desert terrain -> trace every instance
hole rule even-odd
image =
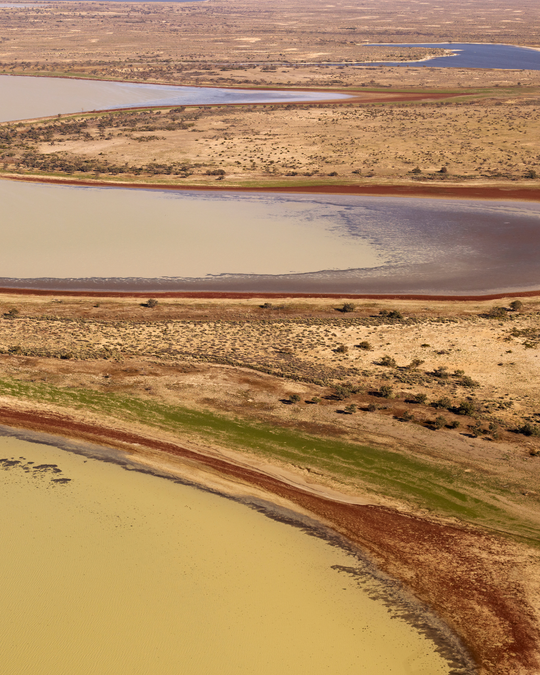
[[[1,9],[3,30],[0,59],[5,67],[31,68],[62,65],[67,71],[81,66],[91,74],[137,76],[146,81],[156,77],[182,78],[183,66],[196,63],[211,69],[223,64],[348,62],[410,59],[409,52],[392,46],[372,52],[364,46],[373,43],[492,42],[540,47],[537,6],[533,0],[526,0],[515,7],[499,0],[482,7],[472,1],[456,0],[442,4],[435,2],[402,2],[391,0],[354,6],[344,2],[280,2],[262,7],[256,0],[212,0],[208,2],[176,3],[146,3],[38,2],[29,7]],[[416,56],[426,57],[420,50]]]
[[[164,465],[203,484],[256,494],[316,516],[370,554],[375,563],[437,611],[467,647],[482,674],[531,674],[540,672],[540,560],[538,551],[540,439],[539,390],[540,302],[537,296],[490,299],[384,299],[368,298],[128,296],[5,292],[0,295],[0,423],[115,446],[153,467]],[[537,2],[479,4],[457,0],[445,4],[391,1],[358,5],[297,2],[263,7],[253,0],[188,3],[142,3],[38,2],[34,7],[0,8],[0,74],[55,76],[205,86],[304,88],[349,93],[350,102],[291,105],[188,106],[76,114],[0,125],[0,170],[2,177],[180,187],[336,190],[433,189],[520,190],[537,200],[540,183],[540,71],[350,66],[351,62],[423,59],[442,50],[394,46],[400,42],[498,42],[540,49]]]
[[[321,298],[155,298],[5,294],[0,299],[3,317],[0,321],[0,420],[9,426],[41,430],[118,447],[151,466],[164,466],[215,486],[228,476],[241,491],[262,490],[319,516],[371,553],[377,564],[402,580],[442,615],[474,653],[485,672],[535,672],[536,625],[540,611],[536,601],[538,553],[535,544],[540,516],[537,466],[540,459],[537,364],[539,299],[532,297],[482,301],[325,299]],[[462,587],[481,574],[483,597],[471,586],[469,603],[463,601]],[[386,528],[396,518],[403,520],[380,541],[371,528]],[[423,564],[422,576],[410,578],[410,564]],[[348,514],[360,504],[370,505],[366,516]],[[444,601],[432,588],[446,588]],[[450,592],[449,577],[461,580]],[[486,616],[498,616],[496,630]],[[410,533],[398,541],[397,532]],[[454,561],[461,560],[459,575]]]
[[[239,186],[358,185],[413,185],[430,184],[499,185],[539,187],[540,98],[536,89],[508,88],[496,93],[445,95],[427,91],[422,94],[401,95],[375,91],[358,93],[354,103],[336,104],[200,106],[65,116],[52,120],[0,126],[0,162],[4,175],[16,174],[186,186],[201,185]]]
[[[68,175],[105,180],[121,175],[122,181],[186,185],[211,184],[220,179],[226,185],[380,184],[451,182],[486,184],[522,182],[530,188],[538,173],[538,140],[540,71],[427,68],[378,68],[346,66],[353,61],[413,60],[444,52],[440,50],[392,46],[366,47],[370,42],[494,41],[537,48],[540,43],[534,3],[521,4],[517,10],[500,3],[481,10],[470,3],[417,3],[405,8],[393,1],[358,10],[343,4],[304,3],[261,9],[257,2],[230,3],[215,0],[207,3],[98,4],[53,2],[32,7],[0,10],[3,34],[0,56],[0,73],[100,78],[185,85],[263,87],[305,87],[343,91],[355,96],[351,103],[295,106],[240,106],[233,108],[190,108],[79,116],[0,128],[0,164],[5,174],[26,173],[60,177]],[[324,63],[343,63],[340,68]]]

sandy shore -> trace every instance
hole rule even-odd
[[[392,185],[331,185],[263,186],[257,187],[235,186],[181,185],[175,185],[155,183],[130,183],[118,181],[107,181],[79,179],[70,179],[10,174],[0,177],[2,179],[53,184],[93,187],[119,187],[135,189],[148,189],[176,191],[244,192],[248,193],[257,192],[299,194],[337,194],[346,195],[420,197],[450,199],[501,200],[540,201],[540,190],[536,187],[526,187],[514,188],[483,185],[442,185],[438,184]]]
[[[506,675],[539,673],[540,663],[538,623],[529,600],[534,592],[527,582],[526,552],[518,546],[494,538],[486,533],[453,523],[446,523],[372,504],[368,500],[332,493],[322,486],[310,485],[286,471],[248,464],[242,459],[238,461],[229,454],[189,449],[178,444],[104,425],[94,425],[70,417],[51,414],[35,409],[22,410],[5,405],[0,408],[0,422],[7,426],[39,431],[117,448],[159,470],[163,462],[178,461],[200,481],[205,474],[213,481],[233,482],[237,492],[243,486],[264,493],[271,502],[290,505],[328,525],[371,556],[380,569],[399,580],[441,617],[468,647],[481,673]]]
[[[324,299],[387,300],[451,301],[466,302],[478,302],[510,298],[539,297],[540,290],[479,295],[432,295],[392,294],[302,293],[240,292],[161,292],[153,292],[151,296],[162,299],[172,298],[185,299],[219,299],[223,300],[276,299]],[[16,288],[0,287],[0,294],[19,296],[49,296],[91,298],[101,297],[106,298],[148,298],[148,292],[130,291],[99,291],[57,290],[34,288]]]

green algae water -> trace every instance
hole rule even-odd
[[[4,675],[113,675],[208,675],[297,674],[434,675],[456,673],[435,643],[376,596],[376,581],[360,580],[346,571],[359,562],[351,553],[239,503],[199,489],[50,446],[9,437],[0,437],[0,580],[0,653]]]

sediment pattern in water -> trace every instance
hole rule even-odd
[[[0,631],[4,672],[40,675],[107,673],[157,674],[308,673],[433,675],[450,673],[451,668],[431,641],[372,595],[378,588],[366,578],[361,585],[355,576],[341,571],[355,566],[355,558],[343,550],[236,503],[213,494],[44,445],[4,437],[0,439],[0,498],[3,553],[0,559],[2,607]]]

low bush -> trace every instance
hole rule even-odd
[[[382,385],[379,390],[379,395],[384,398],[392,398],[393,394],[393,387],[390,385]]]
[[[366,350],[364,351],[369,351],[373,350],[373,346],[367,341],[362,341],[362,342],[355,346],[359,349]]]
[[[390,355],[384,355],[380,360],[378,364],[382,366],[395,368],[397,364],[394,358],[389,356]]]
[[[459,404],[455,410],[456,413],[460,415],[471,416],[476,412],[476,406],[474,402],[467,400],[462,400]]]
[[[452,401],[447,397],[443,397],[431,403],[431,406],[437,409],[449,409],[452,405]]]
[[[436,417],[432,424],[435,429],[441,429],[445,427],[447,423],[447,419],[442,416],[437,416],[439,417]]]

